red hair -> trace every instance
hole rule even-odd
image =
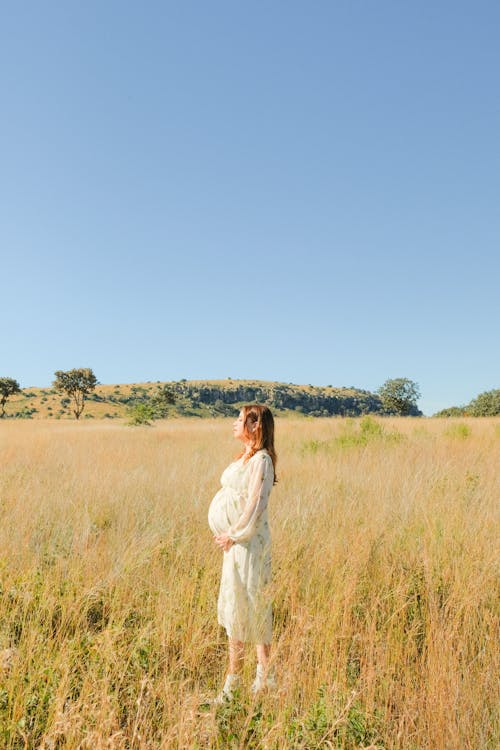
[[[248,404],[241,407],[241,411],[244,423],[244,433],[245,437],[251,444],[251,449],[247,454],[244,450],[237,458],[244,457],[244,462],[248,461],[258,450],[265,449],[269,454],[272,460],[275,477],[274,478],[275,484],[277,480],[276,474],[277,456],[274,445],[274,419],[270,410],[267,406],[259,404]],[[254,432],[249,432],[247,426],[247,420],[256,425]]]

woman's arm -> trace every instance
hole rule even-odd
[[[269,455],[265,453],[260,453],[251,459],[252,463],[247,501],[239,520],[228,529],[227,537],[235,543],[248,541],[255,532],[257,521],[267,506],[270,492],[274,481],[274,473],[272,461]]]

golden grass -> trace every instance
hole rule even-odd
[[[0,748],[60,749],[233,748],[382,748],[398,750],[480,749],[497,747],[498,655],[498,460],[500,443],[499,420],[364,420],[323,419],[277,420],[280,481],[270,498],[274,545],[275,661],[282,692],[255,702],[244,692],[236,705],[215,712],[201,705],[221,684],[226,665],[226,639],[216,623],[216,602],[221,560],[207,527],[206,514],[221,472],[234,453],[229,420],[176,420],[136,429],[114,422],[6,421],[0,424],[0,652]],[[245,668],[245,683],[252,681],[253,654]]]

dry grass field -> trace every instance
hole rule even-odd
[[[134,429],[116,421],[3,421],[0,426],[0,748],[131,750],[162,748],[365,748],[390,750],[495,750],[498,746],[498,525],[500,420],[356,419],[278,419],[279,482],[271,496],[270,512],[274,544],[275,663],[281,691],[255,700],[244,690],[235,704],[215,710],[203,703],[220,687],[226,665],[226,640],[215,620],[221,553],[213,544],[205,516],[222,470],[235,453],[229,420],[172,420]],[[253,677],[254,658],[250,651],[244,677],[247,686]]]

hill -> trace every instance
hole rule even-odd
[[[168,408],[168,417],[189,416],[198,417],[233,416],[242,404],[250,402],[267,403],[278,415],[301,414],[312,416],[356,416],[372,413],[384,414],[384,410],[379,396],[368,391],[354,388],[341,388],[250,380],[228,380],[165,381],[97,386],[94,393],[87,399],[82,418],[126,418],[129,408],[137,403],[146,402],[156,394],[160,388],[169,388],[175,394],[175,404]],[[50,388],[42,389],[33,387],[24,389],[21,393],[7,401],[6,416],[13,418],[43,418],[66,419],[73,418],[70,399]]]

